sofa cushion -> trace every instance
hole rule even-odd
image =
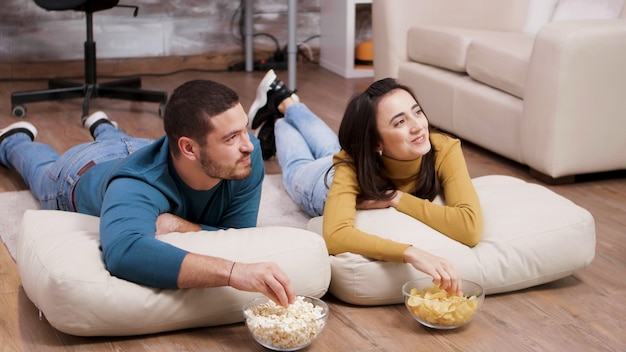
[[[472,41],[469,45],[467,50],[466,69],[470,77],[475,80],[518,97],[523,98],[530,57],[532,53],[534,39],[534,35],[523,33],[509,33],[505,36],[500,36],[487,39],[480,38]]]
[[[482,240],[473,249],[453,240],[418,221],[392,208],[357,212],[356,226],[362,230],[401,242],[408,243],[452,261],[462,277],[482,284],[488,294],[502,293],[526,288],[568,276],[591,263],[595,254],[595,227],[593,218],[589,212],[545,187],[508,176],[483,176],[473,180],[481,204],[484,220],[484,230]],[[406,281],[427,276],[408,264],[377,261],[354,253],[344,253],[331,256],[332,277],[329,292],[341,300],[352,304],[363,305],[395,304],[403,302],[401,287]],[[323,217],[316,217],[309,222],[309,229],[321,233]]]
[[[553,14],[552,21],[571,20],[598,19],[615,19],[619,17],[624,5],[624,0],[559,0],[558,4]]]
[[[28,210],[23,217],[17,244],[17,266],[25,293],[44,315],[52,326],[67,334],[87,336],[139,335],[188,328],[243,322],[242,304],[261,294],[241,291],[228,287],[169,290],[146,287],[111,276],[105,268],[99,244],[99,218],[86,215],[60,211]],[[197,253],[225,258],[240,262],[274,261],[286,272],[293,284],[297,294],[320,297],[327,291],[330,279],[330,262],[324,241],[316,234],[303,229],[275,226],[253,228],[166,234],[158,238],[163,241]]]
[[[417,62],[447,69],[458,72],[466,72],[466,63],[467,49],[472,42],[477,39],[485,39],[502,37],[506,37],[509,32],[504,32],[481,30],[447,26],[427,25],[421,25],[410,28],[407,35],[407,54],[411,60]]]

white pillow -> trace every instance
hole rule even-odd
[[[529,2],[526,19],[524,26],[522,31],[525,33],[536,34],[542,26],[549,22],[553,15],[558,0],[529,0]]]
[[[412,218],[391,208],[378,210],[358,211],[355,225],[362,230],[401,242],[410,244],[452,261],[462,277],[482,284],[488,295],[522,289],[556,280],[570,275],[591,263],[595,254],[595,228],[593,218],[589,212],[563,197],[542,186],[507,176],[484,176],[473,180],[481,204],[484,221],[483,237],[477,246],[470,248],[455,241]],[[358,305],[377,305],[403,303],[401,287],[406,281],[427,276],[407,264],[378,261],[352,253],[331,256],[332,277],[329,292],[342,301]],[[321,234],[323,217],[316,217],[309,222],[309,229]]]
[[[619,16],[625,0],[559,0],[559,1],[551,21],[589,19],[615,19]]]
[[[187,328],[229,324],[243,321],[241,310],[243,303],[261,294],[239,291],[230,287],[169,290],[146,287],[111,276],[104,266],[99,247],[99,218],[86,215],[61,211],[27,210],[23,217],[17,244],[17,266],[24,290],[29,298],[39,309],[53,327],[67,334],[83,336],[114,336],[146,334]],[[330,280],[330,263],[324,240],[316,234],[303,229],[273,226],[267,227],[186,233],[174,233],[158,237],[163,241],[197,253],[222,257],[241,262],[274,261],[286,272],[293,284],[297,294],[320,297],[326,293]]]

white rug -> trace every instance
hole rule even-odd
[[[310,217],[305,213],[293,202],[284,189],[282,182],[282,175],[278,174],[266,175],[264,182],[258,219],[258,226],[285,226],[301,228],[306,228]],[[21,221],[24,212],[29,209],[40,209],[39,204],[28,190],[23,191],[0,193],[0,236],[14,260],[18,234]]]

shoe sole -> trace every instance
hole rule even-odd
[[[270,89],[272,83],[277,77],[273,70],[269,70],[264,77],[258,87],[256,97],[250,108],[248,115],[250,128],[254,130],[253,123],[255,118],[263,109],[261,108],[267,104],[267,93]]]
[[[109,119],[105,112],[99,111],[96,112],[88,116],[83,122],[83,127],[90,129],[91,126],[96,122],[102,119],[109,120]]]
[[[9,136],[8,133],[12,133],[10,132],[15,130],[22,131],[26,130],[27,131],[34,136],[33,137],[33,138],[37,136],[37,128],[32,123],[23,121],[19,121],[21,122],[15,122],[0,130],[0,138],[3,138]]]
[[[261,150],[263,160],[268,160],[276,154],[275,138],[274,129],[274,120],[265,120],[261,125],[256,131],[256,137],[259,139]],[[267,128],[271,128],[271,131],[266,131]],[[262,136],[261,132],[265,132]]]
[[[35,126],[28,122],[17,122],[10,125],[0,131],[0,142],[6,138],[16,133],[25,133],[29,134],[32,141],[37,135],[37,130]]]
[[[108,123],[112,125],[116,128],[118,128],[117,122],[110,120],[107,114],[102,111],[97,111],[86,118],[83,122],[83,127],[89,130],[90,133],[93,137],[95,129],[101,124],[104,123]]]

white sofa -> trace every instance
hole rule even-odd
[[[622,6],[622,0],[561,0],[555,5],[556,0],[373,0],[374,78],[394,77],[414,89],[432,125],[517,162],[529,166],[531,175],[550,183],[573,182],[576,175],[626,169],[626,18],[626,6]],[[584,9],[583,13],[568,13],[567,5],[578,6],[585,2],[590,5],[618,6],[617,19],[591,19],[563,20],[569,17],[605,18],[607,14]],[[538,7],[553,2],[553,9],[541,19]],[[531,25],[538,29],[535,35]]]

